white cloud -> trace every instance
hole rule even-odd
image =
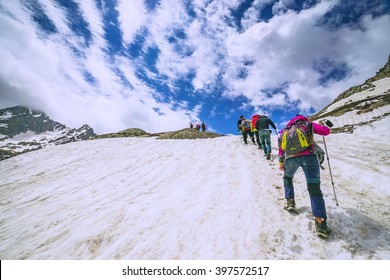
[[[345,90],[349,87],[368,78],[368,72],[365,65],[377,70],[386,60],[390,43],[388,36],[384,36],[386,27],[389,23],[389,16],[383,17],[375,20],[371,19],[364,23],[366,31],[344,29],[329,31],[316,25],[317,20],[334,5],[335,1],[321,3],[313,8],[296,13],[291,11],[272,18],[269,23],[261,22],[253,25],[242,33],[231,34],[226,40],[226,45],[229,56],[227,56],[229,68],[225,76],[225,81],[232,90],[226,96],[235,96],[242,94],[251,99],[253,105],[276,105],[281,99],[276,99],[274,104],[272,96],[265,96],[258,93],[263,89],[279,87],[286,84],[292,84],[287,89],[287,94],[291,100],[302,100],[302,108],[314,107],[318,109],[324,106],[340,93],[340,89]],[[353,75],[326,88],[319,83],[320,74],[313,71],[313,61],[325,57],[340,63],[345,62],[353,71]],[[235,66],[242,65],[241,61],[251,61],[250,66],[243,66],[247,73],[247,77],[237,81]],[[374,52],[379,57],[377,66],[367,62],[372,60]],[[323,92],[318,97],[317,92]],[[313,97],[307,98],[308,94]]]
[[[88,24],[90,28],[92,35],[94,43],[98,45],[103,48],[107,46],[106,42],[104,38],[104,26],[102,22],[103,18],[102,19],[103,16],[96,6],[96,2],[92,0],[84,0],[79,3],[82,15]]]
[[[14,19],[4,14],[0,14],[0,20],[5,28],[1,30],[1,42],[0,55],[3,66],[0,71],[2,85],[1,89],[7,89],[7,96],[2,98],[5,106],[17,105],[21,104],[35,107],[45,111],[54,119],[74,128],[86,123],[90,124],[99,133],[117,131],[131,126],[139,127],[151,132],[186,127],[191,112],[184,108],[174,108],[172,104],[158,102],[153,97],[155,92],[137,78],[132,62],[123,56],[108,57],[106,52],[107,44],[105,38],[102,15],[92,1],[81,3],[80,8],[81,12],[92,31],[92,43],[87,47],[83,47],[83,41],[77,38],[69,27],[63,10],[49,1],[44,1],[42,6],[49,18],[53,20],[58,32],[42,39],[39,35],[40,30],[36,29],[25,9],[16,2],[4,7],[9,11],[13,11]],[[113,68],[119,69],[132,85],[133,89],[125,87]],[[132,34],[128,23],[122,22],[123,29],[127,42],[130,42]],[[95,85],[87,83],[83,74],[87,70],[96,81]],[[125,10],[123,16],[130,7],[121,2],[117,8]],[[71,47],[75,47],[84,54],[80,57],[74,54]],[[159,108],[158,113],[151,108]],[[120,19],[126,22],[126,16]],[[142,20],[135,21],[141,24]]]
[[[126,0],[120,0],[117,5],[117,10],[119,14],[119,18],[118,18],[122,33],[123,33],[122,38],[126,45],[127,44],[131,43],[137,31],[145,24],[148,19],[151,20],[147,15],[143,0],[134,0],[130,1]]]
[[[156,67],[159,72],[167,76],[172,80],[175,80],[182,75],[187,73],[191,68],[191,59],[178,54],[174,49],[174,44],[170,44],[167,39],[170,36],[174,35],[173,32],[179,29],[183,29],[187,31],[189,18],[188,20],[184,7],[181,2],[168,0],[169,1],[161,1],[161,2],[157,10],[153,12],[153,20],[151,20],[147,27],[151,35],[149,39],[149,45],[158,47],[160,52]]]

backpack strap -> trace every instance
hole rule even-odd
[[[313,124],[310,120],[308,123],[307,121],[308,134],[309,138],[309,142],[312,146],[314,143],[313,127]]]

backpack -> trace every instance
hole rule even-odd
[[[281,137],[281,147],[284,152],[291,155],[299,154],[309,148],[312,143],[313,143],[312,123],[307,121],[301,120],[297,120],[297,121],[285,127]]]
[[[243,132],[245,130],[250,130],[251,128],[251,121],[246,119],[244,119],[241,123],[242,128]]]
[[[256,123],[257,121],[260,117],[260,115],[253,115],[252,118],[252,127],[255,128],[256,128]]]

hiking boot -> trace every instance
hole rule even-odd
[[[287,204],[286,208],[287,210],[292,208],[295,209],[295,200],[293,199],[287,199]]]
[[[298,210],[296,209],[295,200],[293,199],[287,199],[287,203],[285,207],[284,208],[284,209],[293,214],[298,214]]]
[[[315,224],[317,236],[324,238],[328,238],[329,234],[330,234],[330,230],[327,226],[326,220],[323,220],[320,224],[315,218]]]
[[[267,160],[270,160],[270,154],[267,154],[266,157]]]

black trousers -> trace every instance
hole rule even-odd
[[[246,143],[247,145],[247,142],[248,134],[253,143],[255,143],[254,136],[253,132],[252,132],[249,130],[244,130],[243,135],[245,145]]]

